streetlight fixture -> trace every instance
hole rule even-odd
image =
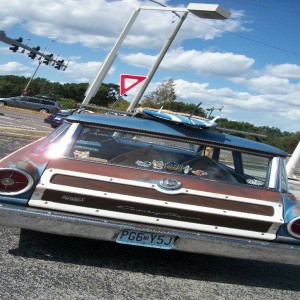
[[[103,81],[103,80],[114,61],[117,55],[118,50],[132,26],[141,10],[155,10],[177,12],[182,13],[174,29],[164,45],[163,46],[160,53],[148,74],[139,92],[128,107],[127,111],[132,110],[139,101],[160,64],[181,26],[186,18],[187,14],[190,12],[201,18],[216,19],[226,19],[230,17],[230,12],[221,6],[220,5],[204,4],[190,3],[187,8],[162,7],[150,6],[141,6],[137,7],[120,35],[111,51],[102,64],[96,76],[86,92],[82,105],[87,105],[92,97],[95,95]]]

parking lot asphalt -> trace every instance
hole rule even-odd
[[[48,114],[42,113],[37,112],[29,110],[22,110],[4,106],[5,107],[0,107],[0,132],[2,128],[3,129],[15,129],[31,131],[41,131],[47,133],[53,130],[49,124],[44,123],[44,119],[46,118]]]

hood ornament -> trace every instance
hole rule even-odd
[[[179,180],[168,178],[162,178],[158,183],[158,185],[164,189],[171,190],[176,190],[181,188],[182,186],[181,182],[177,181]]]

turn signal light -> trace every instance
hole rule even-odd
[[[300,217],[293,219],[288,223],[288,230],[291,235],[297,238],[300,238]]]
[[[26,172],[22,170],[14,168],[0,168],[0,194],[3,195],[15,195],[23,193],[27,191],[32,187],[33,183],[33,178]]]

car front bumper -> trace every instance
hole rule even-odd
[[[177,237],[173,250],[202,254],[222,256],[235,258],[296,265],[300,265],[300,246],[287,244],[238,238],[179,230],[169,228],[117,221],[114,220],[80,216],[75,214],[63,213],[32,208],[8,204],[0,204],[0,225],[16,227],[56,234],[96,239],[110,241],[115,241],[119,232],[124,229],[128,229],[148,232],[160,234],[168,234]]]

